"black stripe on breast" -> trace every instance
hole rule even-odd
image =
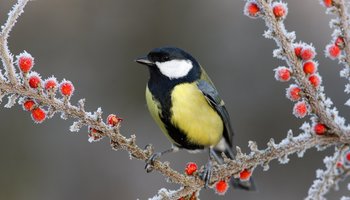
[[[171,108],[172,104],[171,99],[171,92],[175,86],[179,84],[189,82],[187,83],[193,82],[193,78],[185,77],[185,78],[169,80],[170,79],[164,76],[159,73],[153,76],[151,71],[151,78],[148,83],[148,87],[153,97],[158,102],[159,102],[162,108],[160,109],[162,113],[160,114],[160,118],[165,125],[166,130],[167,128],[168,135],[178,144],[173,144],[179,147],[191,150],[202,149],[204,148],[204,146],[195,144],[189,142],[185,133],[179,128],[175,126],[171,123]],[[154,74],[158,72],[153,71]]]

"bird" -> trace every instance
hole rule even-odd
[[[162,131],[165,134],[172,144],[171,148],[162,152],[154,153],[146,162],[146,167],[147,172],[152,171],[152,166],[155,160],[160,158],[162,155],[182,149],[193,151],[208,149],[209,155],[208,161],[204,168],[204,173],[200,176],[205,182],[206,187],[210,183],[211,171],[211,167],[214,159],[221,164],[223,163],[222,152],[228,157],[232,159],[236,156],[233,150],[233,139],[234,133],[231,126],[230,117],[225,105],[213,83],[202,66],[197,61],[193,56],[180,48],[170,46],[166,46],[152,49],[147,55],[137,58],[135,61],[140,64],[147,66],[150,74],[145,93],[147,106],[151,115]],[[241,181],[233,177],[230,181],[235,188],[250,190],[255,190],[255,185],[252,178],[248,181]]]

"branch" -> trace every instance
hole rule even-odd
[[[274,50],[274,56],[281,59],[285,60],[289,66],[292,70],[296,83],[302,89],[303,93],[304,100],[307,101],[311,109],[311,114],[313,114],[317,117],[319,121],[326,125],[329,129],[329,132],[341,135],[345,135],[345,132],[341,125],[337,124],[335,119],[339,116],[331,116],[331,111],[329,108],[330,104],[326,102],[326,98],[323,92],[323,88],[310,82],[308,74],[304,73],[303,68],[303,61],[309,60],[307,59],[300,60],[295,53],[294,48],[295,32],[287,32],[284,26],[282,19],[276,18],[273,12],[272,5],[264,0],[257,0],[263,11],[264,12],[263,17],[267,26],[270,29],[265,32],[265,37],[275,40],[277,45],[281,48]],[[314,49],[310,46],[311,47],[306,46],[305,49],[307,48]],[[312,53],[315,55],[315,52]]]
[[[334,14],[337,18],[330,20],[330,27],[334,30],[332,36],[333,37],[331,43],[327,45],[325,49],[325,53],[326,57],[333,59],[337,59],[341,63],[344,65],[344,69],[340,71],[340,76],[346,78],[350,82],[350,36],[349,29],[350,31],[349,16],[348,11],[345,0],[332,0],[327,3],[324,0],[322,4],[327,8],[326,11],[327,14]],[[350,83],[346,83],[345,92],[349,94],[350,92]],[[350,99],[344,104],[350,106]]]
[[[324,162],[326,166],[325,170],[318,169],[317,172],[317,178],[318,179],[314,180],[313,184],[310,188],[306,200],[312,200],[314,199],[325,200],[324,195],[327,194],[331,187],[336,186],[334,187],[338,188],[338,182],[344,178],[345,177],[349,175],[350,171],[349,167],[347,163],[343,164],[345,163],[343,162],[348,162],[346,158],[345,157],[345,161],[344,160],[345,152],[349,149],[348,145],[344,145],[339,149],[337,149],[332,157],[325,157]]]
[[[13,57],[12,57],[8,48],[7,40],[9,36],[9,34],[12,29],[17,21],[19,17],[23,12],[24,7],[25,7],[29,0],[19,0],[17,3],[9,13],[9,16],[6,22],[2,28],[2,30],[0,36],[0,53],[1,59],[6,70],[7,76],[12,84],[17,84],[17,82],[15,68],[11,67],[11,66],[13,62]]]
[[[303,132],[297,136],[293,137],[292,132],[288,132],[287,137],[277,145],[272,138],[268,143],[266,149],[260,150],[255,142],[249,142],[251,153],[243,154],[238,146],[235,160],[224,157],[224,164],[213,164],[213,171],[211,185],[230,176],[239,177],[241,172],[246,169],[252,171],[259,165],[263,166],[264,170],[268,170],[270,161],[277,159],[283,164],[288,162],[288,155],[296,153],[301,157],[306,150],[313,147],[317,147],[321,150],[329,146],[346,144],[350,142],[343,118],[339,116],[336,108],[331,108],[332,102],[324,95],[320,82],[310,82],[310,75],[303,73],[303,62],[295,53],[294,33],[289,33],[284,29],[283,17],[277,17],[272,8],[276,5],[264,0],[256,0],[260,13],[269,29],[264,33],[266,37],[275,39],[279,49],[274,51],[276,57],[284,59],[289,66],[296,84],[302,90],[297,96],[299,101],[294,108],[294,113],[299,117],[304,117],[308,112],[311,118],[312,126],[306,122],[302,127]],[[20,70],[20,75],[15,72],[15,64],[7,46],[8,35],[27,2],[26,0],[18,0],[2,30],[0,40],[0,54],[6,73],[4,77],[0,72],[0,101],[3,96],[8,95],[9,100],[5,107],[12,107],[17,101],[22,104],[25,110],[30,111],[34,121],[39,123],[59,112],[63,119],[70,117],[76,120],[70,128],[72,132],[78,131],[84,126],[88,126],[90,131],[90,141],[97,141],[107,136],[110,140],[112,148],[116,150],[121,149],[126,150],[133,158],[145,161],[153,154],[153,149],[150,145],[145,149],[140,148],[136,143],[136,135],[127,138],[121,134],[119,129],[121,120],[114,115],[110,115],[105,123],[102,118],[102,111],[99,107],[94,113],[86,112],[84,106],[85,100],[80,100],[77,106],[73,105],[70,100],[74,90],[73,84],[69,81],[63,80],[59,85],[54,77],[42,81],[38,73],[31,71],[34,61],[30,54],[25,52],[17,56],[17,64]],[[179,184],[181,188],[176,191],[161,190],[156,199],[176,199],[197,193],[205,186],[199,175],[203,171],[203,167],[193,176],[185,175],[172,169],[168,162],[155,161],[153,168],[165,176],[170,182]],[[324,125],[322,133],[314,130],[316,124]],[[62,97],[55,97],[58,89]],[[305,48],[314,49],[304,45]]]

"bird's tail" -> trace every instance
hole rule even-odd
[[[252,177],[249,178],[249,180],[244,181],[237,178],[231,177],[230,182],[230,183],[234,189],[238,189],[250,191],[255,191],[257,190],[256,186]],[[232,149],[228,147],[229,148],[226,148],[224,152],[225,154],[228,158],[234,159],[235,155],[235,154]],[[223,160],[221,155],[222,151],[216,150],[214,150],[216,155],[214,157],[217,162],[221,164],[223,163]]]

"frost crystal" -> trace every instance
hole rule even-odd
[[[257,143],[254,141],[249,141],[248,144],[248,146],[253,153],[255,153],[259,151],[258,148]]]
[[[80,121],[76,121],[78,122],[74,122],[70,127],[70,131],[73,132],[79,132],[79,131],[83,125],[84,124]]]
[[[334,120],[335,122],[336,123],[341,126],[344,126],[345,124],[345,118],[338,116],[336,116]]]
[[[268,39],[272,39],[274,36],[273,32],[269,29],[270,30],[265,30],[263,36]]]
[[[289,140],[293,140],[293,131],[290,129],[287,133],[287,139]]]
[[[84,112],[85,112],[85,99],[80,99],[78,102],[79,109]]]
[[[306,151],[306,149],[302,150],[298,152],[297,151],[297,156],[300,158],[302,158],[304,155]]]
[[[283,54],[283,50],[280,48],[278,49],[273,50],[273,57],[280,58],[278,59],[283,59],[284,58]]]
[[[56,112],[55,108],[53,106],[49,106],[48,108],[47,115],[48,118],[52,118]]]
[[[296,37],[295,31],[292,31],[286,34],[286,35],[289,41],[290,40],[291,42],[295,42],[293,41],[297,38]]]
[[[8,98],[8,103],[3,107],[7,108],[10,108],[14,106],[18,97],[18,95],[14,94],[10,95]]]
[[[283,156],[278,159],[278,161],[282,164],[287,164],[288,163],[290,159],[289,159],[287,154]]]
[[[68,118],[67,114],[64,112],[61,113],[61,117],[63,120],[67,120]]]
[[[326,100],[324,102],[325,107],[330,108],[333,104],[333,103],[330,98],[326,98]]]
[[[263,164],[262,163],[263,171],[268,171],[270,167],[268,162],[267,162]]]
[[[349,68],[343,68],[340,72],[340,76],[345,78],[349,77]]]
[[[2,82],[6,81],[6,80],[1,71],[0,69],[0,82]]]
[[[163,188],[162,188],[158,191],[158,195],[157,195],[153,197],[148,199],[149,200],[158,200],[167,199],[177,191],[173,190],[170,190]]]
[[[348,95],[350,92],[350,84],[346,84],[345,87],[344,93],[345,91]]]
[[[0,103],[2,102],[2,98],[6,95],[5,94],[1,89],[0,92]]]
[[[338,19],[331,19],[329,23],[329,26],[333,29],[338,27],[340,22],[339,21]],[[328,9],[327,10],[328,12]]]

